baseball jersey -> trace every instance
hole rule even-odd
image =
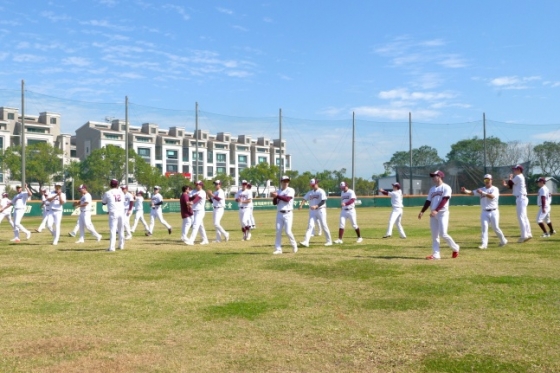
[[[83,212],[88,212],[92,211],[92,198],[90,193],[86,192],[80,199],[79,204],[80,202],[80,211]],[[85,203],[85,206],[81,206],[84,205]]]
[[[151,198],[151,201],[154,209],[159,209],[161,206],[162,201],[163,203],[163,198],[159,192],[158,193],[154,193]]]
[[[303,198],[307,201],[308,201],[309,207],[318,206],[320,202],[327,199],[327,196],[324,190],[320,188],[316,190],[313,189],[309,191],[306,194]],[[324,204],[318,208],[323,208],[327,206]]]
[[[277,199],[277,210],[280,211],[285,211],[283,212],[291,211],[293,208],[293,204],[295,195],[295,191],[292,187],[287,187],[286,189],[278,191],[278,196],[282,196],[291,197],[291,199],[287,202],[280,199]]]
[[[107,205],[107,210],[108,208],[109,213],[116,215],[120,214],[124,214],[124,206],[123,202],[124,198],[124,194],[119,188],[114,188],[109,190],[104,194],[102,199],[102,203]]]
[[[403,208],[403,198],[402,191],[399,189],[395,191],[389,191],[388,194],[389,195],[391,199],[391,203],[393,208]]]
[[[16,210],[25,208],[29,195],[26,191],[22,191],[13,198],[12,201],[13,208]]]
[[[50,211],[51,209],[51,202],[47,201],[48,195],[43,194],[41,197],[44,208],[46,211]]]
[[[124,211],[127,212],[128,212],[130,205],[130,204],[134,199],[133,195],[129,192],[127,191],[125,194],[123,191],[124,197],[124,203],[123,201],[124,207]]]
[[[356,200],[356,196],[355,192],[351,189],[347,189],[346,191],[342,191],[341,194],[341,202],[345,204],[345,208],[349,209],[354,207],[354,202]],[[348,204],[351,200],[354,200],[352,203]]]
[[[6,197],[4,197],[0,199],[0,209],[3,208],[4,208],[12,201]],[[11,206],[2,211],[2,214],[8,214],[11,212],[12,208]]]
[[[50,201],[50,206],[52,211],[58,211],[62,210],[63,206],[66,201],[66,197],[65,193],[61,193],[59,197],[55,198]],[[50,194],[49,198],[52,198],[53,196],[57,196],[57,193],[58,192],[54,191]]]
[[[252,191],[250,190],[244,190],[239,194],[238,198],[240,199],[239,206],[242,207],[248,207],[252,206]]]
[[[447,211],[449,204],[449,199],[451,198],[452,190],[448,184],[443,183],[438,186],[432,186],[428,194],[427,200],[431,202],[430,206],[431,212],[437,208],[444,197],[449,197],[449,198],[443,207],[438,211]]]
[[[546,185],[544,185],[538,190],[537,205],[542,208],[542,197],[545,197],[545,207],[550,207],[552,198],[551,194],[548,189]]]
[[[224,208],[225,206],[225,194],[223,190],[222,189],[218,189],[213,192],[213,197],[217,197],[219,199],[213,198],[212,197],[212,201],[213,207],[219,207]]]
[[[195,211],[204,211],[204,208],[206,200],[206,193],[205,191],[201,189],[202,190],[194,190],[191,194],[191,200],[196,198],[197,195],[200,199],[196,202],[193,200],[192,210]]]
[[[527,193],[525,179],[523,174],[520,174],[515,176],[512,180],[513,184],[512,190],[512,194],[517,197],[524,196],[526,196]]]
[[[136,212],[142,211],[142,212],[144,211],[144,207],[143,204],[144,198],[140,195],[138,195],[135,200],[134,204],[134,208]]]
[[[495,197],[492,199],[486,197],[479,193],[480,201],[480,205],[482,210],[493,210],[498,209],[499,193],[499,189],[494,186],[488,187],[484,186],[479,189],[486,194],[491,194]],[[478,193],[478,190],[474,192]]]

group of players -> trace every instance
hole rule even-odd
[[[172,234],[172,228],[164,219],[162,214],[163,202],[159,186],[154,187],[150,204],[150,224],[144,218],[144,200],[142,191],[138,191],[135,197],[129,192],[126,185],[119,186],[119,181],[112,179],[110,183],[110,188],[101,199],[108,212],[110,234],[108,251],[124,250],[125,241],[131,238],[139,222],[143,224],[146,236],[152,236],[156,219]],[[184,185],[179,199],[182,221],[181,240],[188,245],[194,245],[195,239],[200,235],[200,244],[205,245],[209,243],[204,225],[205,203],[209,200],[213,209],[213,223],[216,234],[215,242],[229,241],[230,235],[220,224],[225,210],[225,194],[220,181],[216,179],[213,190],[205,191],[203,181],[194,182],[194,189]],[[341,207],[339,221],[338,239],[333,241],[327,223],[326,194],[315,178],[310,180],[310,189],[304,196],[299,208],[309,204],[309,219],[304,238],[299,244],[308,248],[310,239],[316,229],[326,237],[325,246],[342,243],[347,219],[357,234],[357,244],[363,241],[358,224],[355,206],[357,201],[356,195],[346,182],[341,182]],[[448,233],[449,219],[449,202],[452,191],[450,186],[443,181],[445,175],[441,170],[430,173],[433,183],[424,205],[418,215],[419,220],[430,207],[430,225],[432,241],[432,254],[425,258],[431,260],[440,260],[440,238],[444,239],[453,251],[452,258],[458,258],[460,247]],[[488,226],[492,227],[500,241],[499,246],[505,246],[508,242],[499,226],[499,189],[492,184],[492,176],[486,173],[483,186],[475,190],[461,189],[462,193],[480,196],[481,210],[481,249],[488,249]],[[298,252],[298,243],[292,232],[295,191],[289,186],[290,178],[284,175],[281,179],[281,187],[270,195],[277,208],[275,250],[272,254],[282,254],[282,231],[286,234],[294,253]],[[53,245],[58,245],[63,208],[66,198],[62,190],[62,184],[56,183],[54,191],[50,192],[44,187],[41,191],[44,216],[40,226],[35,231],[40,232],[46,227],[53,236]],[[515,165],[508,180],[503,180],[503,186],[509,187],[516,198],[516,210],[521,233],[518,243],[523,243],[532,238],[531,228],[527,215],[528,202],[526,185],[522,165]],[[11,201],[4,192],[0,204],[0,222],[7,217],[14,230],[13,242],[20,242],[20,231],[30,238],[32,233],[20,224],[31,192],[26,184],[24,189],[20,186],[16,187],[16,195]],[[69,235],[74,236],[79,232],[78,244],[84,243],[86,229],[100,242],[102,236],[96,232],[91,220],[92,208],[92,198],[86,186],[82,184],[78,187],[82,197],[72,205],[81,211],[76,226]],[[244,240],[250,240],[254,225],[252,185],[243,179],[242,185],[234,196],[239,208],[239,219]],[[400,183],[394,183],[392,191],[380,189],[381,193],[391,197],[392,208],[386,233],[382,238],[390,238],[395,224],[401,239],[405,239],[406,235],[402,225],[403,209],[403,196]],[[555,234],[550,217],[551,205],[551,194],[545,184],[547,179],[540,177],[537,181],[539,188],[537,203],[539,207],[537,222],[545,238]],[[135,212],[134,224],[130,227],[130,217]]]

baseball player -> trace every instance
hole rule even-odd
[[[80,223],[79,222],[79,216],[77,221],[72,231],[68,233],[68,236],[73,237],[75,237],[77,233],[79,230]]]
[[[311,189],[304,197],[299,207],[300,210],[306,202],[309,204],[309,214],[308,227],[304,239],[300,244],[305,247],[309,247],[309,241],[315,228],[315,224],[319,225],[325,233],[326,242],[324,246],[332,246],[332,241],[330,231],[327,225],[327,214],[326,205],[327,195],[323,189],[319,187],[319,181],[315,179],[311,179],[310,182]]]
[[[80,236],[76,243],[84,243],[86,229],[95,237],[98,242],[101,240],[102,236],[96,232],[91,220],[92,206],[92,198],[90,194],[87,189],[87,185],[82,184],[77,188],[82,195],[79,201],[74,202],[72,206],[80,208],[79,222],[79,226]]]
[[[205,215],[205,211],[206,193],[203,189],[204,186],[202,181],[198,180],[200,181],[195,182],[195,190],[191,194],[189,199],[191,203],[192,201],[193,219],[192,230],[190,238],[186,242],[187,245],[194,245],[194,241],[198,232],[200,235],[202,240],[200,243],[202,246],[208,244],[208,240],[204,226],[203,220]]]
[[[130,218],[134,205],[134,197],[128,190],[128,185],[121,185],[121,189],[125,197],[124,200],[124,229],[126,234],[124,239],[128,240],[132,238],[130,223]]]
[[[107,206],[109,217],[109,225],[110,235],[108,252],[114,252],[116,244],[116,234],[119,233],[119,244],[118,249],[120,250],[124,249],[125,242],[124,221],[124,203],[123,203],[125,196],[121,189],[119,189],[119,183],[115,178],[110,181],[110,189],[106,192],[104,194],[102,198],[102,204]]]
[[[532,238],[531,229],[527,214],[528,201],[525,178],[523,174],[523,168],[521,165],[517,165],[512,168],[513,174],[509,174],[509,180],[503,180],[503,186],[509,187],[516,198],[516,211],[521,232],[521,236],[518,241],[519,244],[527,241]]]
[[[403,197],[400,184],[397,182],[392,184],[393,189],[392,191],[388,191],[381,188],[379,191],[384,195],[390,196],[391,200],[392,207],[392,211],[390,215],[388,226],[385,236],[382,238],[391,238],[393,227],[396,223],[400,238],[406,239],[406,235],[403,227],[401,223],[403,215]]]
[[[143,195],[143,191],[137,191],[136,193],[136,197],[134,201],[134,206],[135,216],[134,223],[130,231],[132,233],[134,233],[138,224],[140,220],[144,226],[146,232],[147,231],[149,230],[149,226],[144,218],[144,206],[143,204],[144,200]]]
[[[4,212],[13,206],[14,238],[10,241],[18,243],[20,242],[19,232],[21,231],[26,234],[27,239],[30,239],[32,233],[26,229],[21,223],[22,218],[25,213],[27,201],[31,198],[31,192],[26,183],[25,185],[25,191],[23,191],[21,186],[16,186],[16,191],[17,193],[14,197],[0,212]]]
[[[492,177],[489,173],[484,176],[484,187],[479,188],[476,190],[469,190],[464,187],[461,187],[461,192],[467,194],[474,195],[478,195],[480,198],[481,214],[480,218],[481,222],[481,244],[478,249],[487,249],[488,245],[488,225],[490,225],[500,240],[499,246],[502,247],[507,244],[507,240],[499,227],[499,222],[500,216],[498,207],[499,195],[499,189],[492,185]]]
[[[452,258],[457,258],[459,253],[460,247],[454,241],[451,236],[447,234],[449,219],[449,200],[451,197],[452,191],[451,187],[443,182],[444,174],[441,170],[437,170],[429,175],[434,185],[429,191],[427,199],[417,218],[421,219],[425,211],[429,208],[431,209],[430,216],[430,225],[432,241],[433,254],[425,258],[428,260],[437,260],[441,259],[440,252],[440,237],[444,239],[453,251]]]
[[[39,227],[34,232],[40,233],[46,226],[48,230],[52,233],[53,231],[52,227],[53,223],[53,219],[52,212],[50,204],[47,200],[49,193],[48,188],[41,188],[41,197],[42,201],[41,205],[43,210],[43,218],[41,223]]]
[[[343,238],[346,219],[350,219],[350,221],[357,235],[357,243],[361,243],[363,240],[361,236],[360,229],[357,223],[357,218],[355,208],[355,202],[357,198],[354,191],[349,188],[346,182],[340,182],[341,196],[341,207],[339,229],[338,239],[334,243],[343,244],[342,238]]]
[[[181,240],[187,244],[189,230],[193,223],[193,216],[192,203],[190,200],[192,189],[190,186],[186,185],[182,187],[182,193],[180,197],[180,208],[182,220],[182,227]]]
[[[537,222],[543,233],[541,237],[547,238],[556,233],[552,225],[550,217],[551,208],[552,196],[546,184],[546,179],[543,177],[538,177],[537,183],[540,189],[539,189],[537,197],[537,204],[539,208],[537,215]],[[548,225],[549,231],[548,233],[545,224],[546,223]]]
[[[14,228],[14,223],[12,217],[12,212],[13,208],[12,208],[10,200],[8,197],[8,193],[4,192],[0,200],[0,223],[7,217],[8,221],[12,228]]]
[[[53,221],[53,241],[52,245],[57,245],[60,237],[61,224],[63,213],[63,207],[66,200],[66,195],[62,191],[62,183],[55,183],[55,190],[49,194],[46,200],[50,203],[51,210]]]
[[[169,234],[173,233],[172,232],[172,227],[163,219],[162,212],[163,198],[160,193],[160,186],[154,186],[154,191],[151,198],[151,208],[149,229],[146,233],[146,236],[150,236],[153,234],[153,230],[155,223],[156,217],[167,229]]]
[[[293,216],[293,206],[295,194],[295,190],[289,186],[290,178],[287,176],[282,176],[281,181],[281,189],[278,191],[270,193],[273,198],[273,204],[277,206],[276,230],[275,251],[272,253],[276,255],[283,253],[281,248],[282,232],[283,229],[288,237],[294,253],[298,252],[297,243],[292,232]]]
[[[221,220],[224,214],[225,208],[225,194],[221,186],[220,180],[217,180],[212,183],[216,186],[214,191],[208,190],[207,192],[208,200],[212,203],[213,209],[213,223],[216,230],[216,242],[221,242],[223,237],[224,241],[229,241],[229,234],[221,225]]]
[[[242,180],[242,189],[238,190],[236,194],[235,199],[238,203],[239,209],[239,217],[241,225],[241,229],[243,233],[243,240],[251,240],[251,234],[252,194],[251,188],[246,186],[250,185],[246,180]]]

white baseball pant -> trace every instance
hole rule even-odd
[[[551,223],[550,212],[551,211],[550,206],[546,206],[545,208],[545,212],[542,211],[542,207],[539,207],[539,209],[537,215],[537,223],[544,223],[549,224]]]
[[[21,221],[25,213],[25,209],[21,208],[23,209],[14,209],[13,211],[14,225],[13,224],[14,232],[14,238],[18,238],[19,240],[19,233],[20,231],[28,235],[31,233],[21,224]]]
[[[331,242],[331,236],[330,231],[327,225],[327,213],[326,208],[320,208],[315,210],[311,209],[309,211],[309,217],[308,226],[307,230],[305,234],[304,242],[308,243],[312,235],[316,223],[325,233],[326,243]]]
[[[126,208],[124,213],[123,220],[123,228],[127,236],[131,237],[131,230],[130,221],[131,211],[127,209]]]
[[[501,244],[505,244],[506,242],[505,236],[499,227],[500,214],[498,209],[490,211],[483,210],[481,213],[481,239],[483,247],[487,247],[488,243],[488,226],[490,225],[496,234],[499,239]]]
[[[109,250],[114,251],[116,244],[116,235],[118,231],[119,237],[119,249],[124,249],[125,238],[124,227],[124,218],[123,214],[109,213],[109,221],[108,219],[109,225],[110,234],[109,245]]]
[[[136,229],[139,221],[141,221],[146,231],[149,231],[149,227],[145,219],[144,218],[144,211],[142,210],[137,210],[135,213],[135,218],[134,223],[131,229],[131,232],[135,232]]]
[[[197,233],[200,233],[201,238],[202,242],[206,242],[208,240],[204,226],[203,220],[205,215],[205,209],[200,209],[202,210],[197,210],[193,211],[193,219],[192,230],[191,235],[189,239],[190,242],[194,243]]]
[[[62,209],[58,210],[53,210],[51,211],[53,219],[53,229],[52,233],[53,237],[53,245],[57,245],[60,237],[61,223],[63,213]]]
[[[345,228],[346,219],[349,219],[354,229],[358,229],[359,227],[357,223],[357,217],[355,209],[353,207],[351,208],[342,207],[340,215],[340,221],[339,226],[340,230]]]
[[[14,223],[12,217],[11,212],[9,213],[0,213],[0,223],[5,219],[3,218],[7,218],[9,223],[13,229],[14,227]]]
[[[293,216],[292,211],[282,213],[278,210],[276,221],[276,232],[275,249],[281,252],[282,230],[284,230],[289,239],[289,240],[294,252],[298,251],[297,250],[297,243],[292,232]]]
[[[160,207],[156,207],[151,209],[150,217],[149,232],[153,234],[153,230],[155,223],[155,219],[157,218],[167,229],[171,229],[171,226],[163,219],[162,212]]]
[[[521,196],[516,198],[516,211],[519,225],[521,233],[521,238],[525,239],[531,237],[532,237],[531,228],[529,220],[527,214],[528,198],[525,196]]]
[[[220,207],[214,207],[213,214],[213,222],[216,232],[216,241],[218,242],[222,242],[222,236],[224,240],[227,234],[227,233],[223,227],[221,225],[221,220],[224,214],[224,208]]]
[[[40,225],[37,229],[38,232],[40,232],[46,227],[52,234],[53,228],[52,229],[53,224],[53,218],[51,210],[44,210],[43,217],[42,221]]]
[[[434,217],[430,217],[430,225],[432,240],[432,244],[433,254],[434,258],[440,258],[440,237],[444,239],[454,252],[459,252],[459,247],[448,233],[447,233],[449,221],[449,211],[441,211]]]
[[[85,237],[85,232],[86,228],[97,240],[100,236],[96,231],[92,223],[91,218],[91,211],[82,211],[80,214],[78,221],[80,234],[79,240],[83,241]]]
[[[406,233],[405,235],[404,229],[401,223],[403,214],[403,208],[400,208],[394,207],[390,215],[386,236],[391,236],[392,234],[393,229],[394,225],[396,225],[399,233],[400,238],[406,238]]]

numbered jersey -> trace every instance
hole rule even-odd
[[[540,207],[542,207],[543,201],[542,202],[542,197],[544,197],[546,206],[550,206],[551,204],[552,197],[550,192],[546,185],[544,185],[539,189],[538,193],[537,204]]]
[[[109,213],[117,214],[124,213],[124,196],[123,192],[119,189],[111,189],[104,194],[102,199],[102,203],[106,205]]]

